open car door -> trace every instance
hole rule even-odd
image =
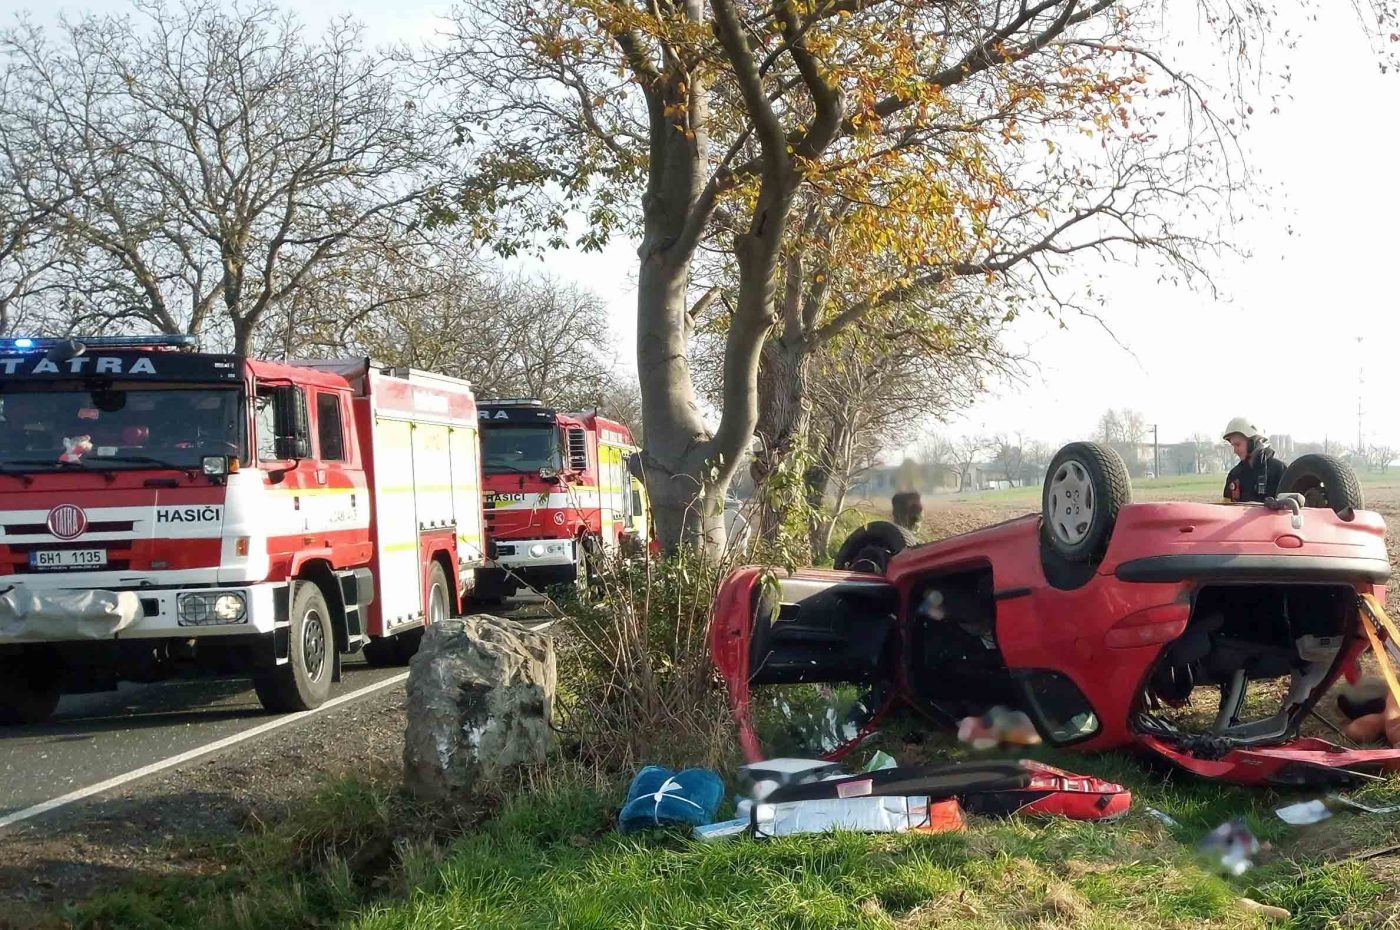
[[[746,757],[752,762],[779,756],[839,758],[873,730],[898,697],[896,682],[900,644],[897,589],[880,575],[806,569],[787,576],[753,566],[733,572],[720,586],[709,640],[715,665],[725,680]]]

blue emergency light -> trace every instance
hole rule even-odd
[[[174,349],[189,351],[197,348],[198,341],[194,335],[159,335],[128,336],[22,337],[0,340],[0,351],[28,351],[38,349],[48,350],[61,345],[77,345],[85,348],[128,349],[153,348]]]

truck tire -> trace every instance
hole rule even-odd
[[[335,663],[335,642],[328,605],[319,587],[309,582],[301,582],[298,586],[290,611],[289,658],[286,664],[261,672],[254,679],[256,693],[265,709],[271,712],[295,712],[313,709],[323,704],[330,692]]]
[[[60,677],[55,663],[47,661],[35,661],[31,656],[13,656],[0,660],[0,725],[21,725],[43,723],[53,714],[60,697]]]
[[[906,529],[888,521],[873,521],[853,531],[842,544],[835,557],[833,567],[840,570],[861,571],[883,574],[893,556],[906,549],[918,544],[917,538]]]
[[[1107,548],[1117,516],[1122,507],[1131,502],[1131,485],[1126,467],[1118,453],[1108,446],[1090,442],[1075,442],[1063,447],[1052,460],[1047,472],[1042,495],[1042,524],[1045,543],[1059,557],[1069,562],[1085,563],[1097,561]]]
[[[1351,521],[1357,510],[1365,509],[1364,498],[1358,477],[1350,465],[1334,456],[1322,454],[1303,454],[1288,465],[1280,481],[1279,493],[1298,493],[1303,495],[1306,506],[1332,509],[1342,520]]]

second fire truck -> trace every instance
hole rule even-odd
[[[561,584],[586,583],[603,557],[640,551],[649,539],[646,498],[635,456],[637,450],[627,426],[593,412],[565,414],[532,399],[485,401],[479,404],[484,480],[483,503],[491,565],[477,573],[476,599],[486,602],[499,600],[526,586],[538,588]]]

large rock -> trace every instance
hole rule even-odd
[[[515,622],[483,614],[436,623],[428,628],[410,665],[404,757],[406,785],[419,797],[433,801],[468,795],[478,786],[515,767],[544,761],[549,745],[551,711],[556,682],[556,663],[551,636]]]

